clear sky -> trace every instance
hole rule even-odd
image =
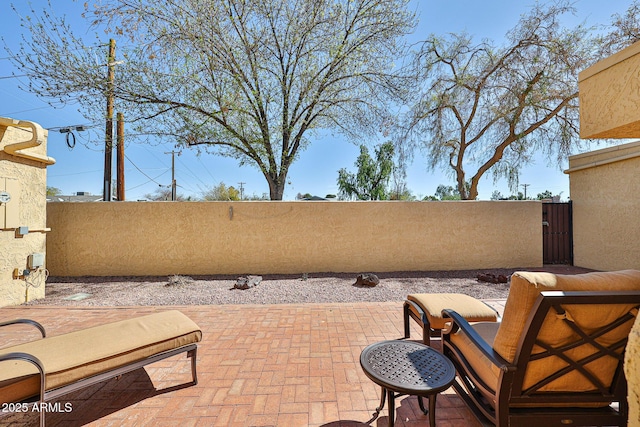
[[[77,125],[90,125],[78,111],[79,105],[69,105],[62,108],[53,108],[44,101],[18,87],[27,87],[28,79],[8,77],[21,74],[8,59],[6,51],[0,51],[0,116],[35,121],[49,130],[48,154],[58,161],[48,168],[48,186],[60,188],[65,195],[83,191],[101,196],[104,158],[104,123],[98,123],[89,131],[75,133],[77,139],[75,148],[68,149],[64,134],[54,129]],[[457,0],[453,1],[431,0],[416,0],[413,4],[420,18],[416,32],[411,36],[412,40],[421,40],[431,33],[439,34],[456,33],[465,30],[478,39],[489,38],[501,43],[504,35],[533,4],[531,0]],[[348,142],[339,135],[328,132],[315,138],[309,148],[302,153],[290,169],[283,199],[292,201],[298,193],[309,193],[322,197],[328,194],[337,194],[337,171],[344,167],[354,171],[354,163],[359,153],[358,146]],[[246,195],[268,195],[268,184],[258,169],[251,166],[240,167],[236,160],[205,154],[196,157],[195,151],[183,150],[181,155],[175,157],[175,173],[179,193],[186,196],[200,197],[203,190],[221,182],[237,187],[242,183]],[[171,144],[151,145],[130,143],[126,145],[125,184],[127,200],[135,200],[171,183]],[[546,190],[559,194],[565,199],[569,197],[569,177],[561,171],[568,167],[568,159],[560,167],[542,158],[521,171],[520,184],[528,184],[527,194],[533,196]],[[454,185],[454,177],[437,170],[433,173],[427,169],[427,160],[417,152],[415,158],[407,171],[407,187],[418,197],[433,195],[439,184]],[[631,2],[624,0],[576,0],[578,16],[568,18],[568,25],[584,21],[589,25],[608,24],[613,14],[625,12]],[[0,18],[0,33],[4,43],[16,51],[23,31],[15,14],[6,7]],[[52,0],[55,15],[64,15],[81,34],[86,25],[80,16],[83,10],[83,1]],[[512,193],[503,179],[496,183],[489,177],[480,182],[480,199],[488,200],[495,189],[506,196]],[[28,2],[16,1],[20,14],[29,15]],[[47,4],[47,0],[30,0],[35,10],[40,10]],[[370,147],[385,141],[368,141]]]

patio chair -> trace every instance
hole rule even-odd
[[[546,273],[514,273],[501,323],[478,323],[471,325],[453,310],[443,310],[443,315],[452,322],[443,331],[443,352],[456,365],[457,379],[453,386],[481,422],[489,421],[497,426],[554,426],[609,425],[626,426],[628,411],[623,363],[625,347],[640,305],[640,271],[628,270],[617,272],[600,272],[569,276]]]
[[[27,324],[36,327],[42,335],[41,339],[0,349],[0,405],[32,401],[42,409],[45,402],[68,393],[133,371],[151,363],[185,352],[191,360],[192,385],[197,384],[196,367],[197,342],[201,340],[201,329],[191,320],[177,309],[106,324],[48,338],[42,325],[32,320],[22,319],[0,322],[0,326]],[[45,426],[45,410],[40,410],[40,425]]]

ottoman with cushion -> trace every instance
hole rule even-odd
[[[404,304],[404,332],[405,338],[410,338],[410,331],[409,318],[413,318],[423,329],[423,343],[429,345],[431,336],[439,336],[441,331],[445,325],[445,321],[442,315],[442,310],[447,309],[455,310],[460,315],[470,322],[496,322],[499,318],[498,314],[494,309],[483,302],[465,294],[453,293],[426,293],[422,294],[409,294]]]

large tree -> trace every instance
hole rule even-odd
[[[386,200],[390,198],[389,183],[395,168],[394,161],[394,147],[392,142],[385,142],[375,148],[375,159],[371,157],[367,148],[364,144],[360,146],[360,154],[355,163],[357,169],[357,173],[352,173],[343,168],[338,171],[338,185],[340,198],[344,200]]]
[[[281,200],[289,168],[308,142],[314,129],[337,129],[350,136],[359,137],[379,131],[379,115],[386,101],[378,96],[402,50],[400,43],[415,25],[414,14],[407,9],[408,0],[165,0],[104,0],[88,8],[85,15],[97,27],[118,36],[118,47],[114,90],[115,97],[128,122],[136,122],[139,132],[171,138],[176,143],[235,158],[258,167],[268,182],[271,199]],[[68,22],[52,15],[50,9],[23,22],[31,33],[18,52],[11,52],[16,64],[31,78],[30,90],[45,97],[62,100],[79,99],[94,120],[104,115],[104,98],[108,87],[105,68],[96,59],[96,50],[87,48],[85,39],[75,36]]]
[[[455,176],[458,191],[462,199],[477,199],[479,181],[490,170],[495,178],[506,177],[512,188],[517,187],[519,169],[531,160],[534,154],[540,152],[560,160],[579,144],[578,72],[588,67],[604,55],[603,38],[596,38],[591,29],[581,25],[571,28],[564,28],[560,22],[562,16],[573,11],[570,1],[558,0],[547,5],[536,4],[507,35],[503,47],[487,40],[477,43],[468,34],[454,34],[444,37],[432,35],[420,45],[413,62],[413,72],[421,84],[403,122],[403,141],[410,141],[424,148],[429,157],[431,168],[441,165]]]

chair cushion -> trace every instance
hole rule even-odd
[[[76,381],[139,361],[156,354],[200,341],[202,336],[201,331],[195,323],[181,312],[174,310],[120,321],[43,339],[2,349],[1,353],[22,352],[36,356],[44,365],[46,377],[45,387],[47,391],[70,384]],[[40,382],[37,368],[30,363],[17,360],[0,362],[0,394],[2,402],[16,402],[40,394]]]
[[[426,293],[422,294],[414,294],[408,295],[407,299],[414,302],[420,306],[427,316],[432,329],[443,329],[446,323],[443,318],[441,312],[445,309],[451,309],[455,311],[470,322],[493,322],[497,321],[497,312],[483,302],[465,294],[453,293]]]
[[[580,291],[603,291],[640,290],[640,271],[627,270],[616,272],[597,272],[578,275],[556,275],[549,273],[520,272],[512,274],[511,285],[501,323],[495,338],[493,348],[509,362],[514,362],[518,345],[534,303],[540,292],[551,290]],[[633,312],[633,304],[601,306],[591,305],[565,307],[566,311],[580,328],[593,329],[608,324],[628,312]],[[560,317],[550,313],[546,318],[538,336],[540,340],[555,346],[575,341],[578,337]],[[523,385],[525,389],[554,372],[563,368],[567,364],[555,356],[529,363]],[[540,391],[588,391],[594,389],[593,385],[577,372],[573,371],[544,386]],[[617,361],[609,357],[598,359],[584,366],[606,384],[610,383]],[[633,322],[631,320],[628,324],[604,335],[597,340],[605,346],[624,338],[628,334]],[[582,345],[568,352],[575,361],[597,352],[592,346]],[[534,354],[543,352],[537,345],[533,350]]]
[[[465,359],[471,367],[470,371],[475,373],[480,380],[490,389],[495,392],[499,381],[500,371],[484,354],[481,350],[470,341],[467,335],[458,330],[456,333],[450,335],[451,343],[463,354]],[[493,344],[498,329],[501,324],[494,322],[481,322],[470,325],[489,345]]]

